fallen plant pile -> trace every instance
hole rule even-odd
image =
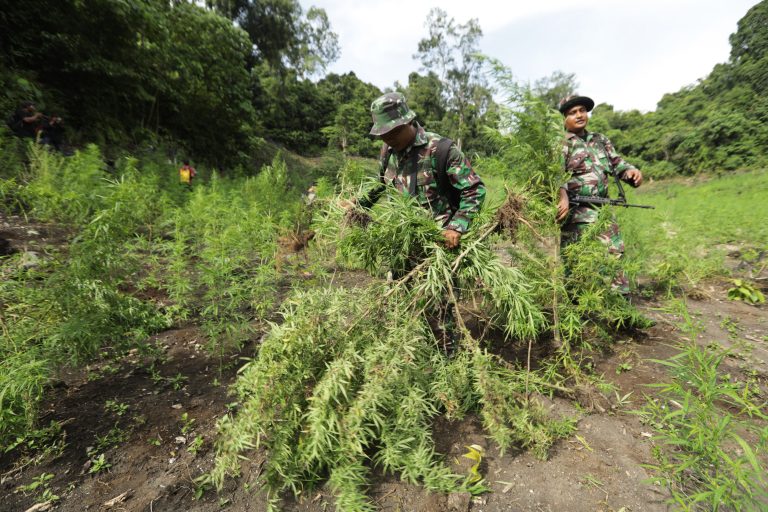
[[[283,490],[297,495],[328,479],[340,510],[374,510],[364,491],[373,465],[434,490],[483,490],[482,484],[464,482],[447,468],[435,452],[430,420],[439,413],[453,419],[477,411],[486,429],[503,451],[514,444],[532,449],[542,459],[553,442],[573,432],[574,420],[549,418],[535,401],[529,399],[530,393],[549,393],[560,386],[516,365],[510,365],[488,351],[469,331],[466,308],[458,307],[456,293],[473,300],[472,320],[484,328],[503,329],[508,339],[531,340],[548,325],[544,314],[533,300],[530,284],[518,269],[502,264],[487,239],[498,223],[491,214],[484,215],[463,242],[461,252],[443,249],[440,230],[425,211],[406,198],[394,195],[374,211],[368,229],[344,227],[340,219],[344,212],[332,210],[318,230],[332,237],[347,229],[339,245],[340,254],[378,274],[390,268],[404,276],[388,285],[380,282],[358,289],[328,288],[296,292],[283,306],[283,323],[273,326],[256,359],[246,365],[234,389],[240,401],[239,412],[221,421],[216,467],[207,479],[220,488],[226,475],[238,474],[242,451],[263,445],[267,451],[264,478],[274,506]],[[453,358],[445,357],[430,326],[430,315],[447,299],[455,311],[462,348]]]

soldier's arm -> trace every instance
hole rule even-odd
[[[558,198],[556,220],[558,222],[564,221],[568,214],[570,206],[570,202],[566,188],[562,187],[559,190],[559,194]]]
[[[629,176],[627,176],[628,171],[632,170],[637,171],[637,168],[633,165],[625,161],[616,151],[610,140],[603,136],[604,140],[603,142],[605,150],[607,156],[613,172],[622,180],[632,185],[635,185],[634,180]]]
[[[450,184],[460,192],[459,208],[445,228],[465,234],[470,228],[472,221],[479,211],[485,199],[486,191],[485,186],[478,174],[474,172],[469,161],[455,145],[451,145],[446,171]]]
[[[565,194],[567,199],[567,194],[571,193],[574,194],[580,194],[583,183],[580,178],[573,174],[573,169],[569,168],[568,164],[570,157],[571,147],[567,138],[563,144],[561,159],[563,169],[571,175],[567,182],[561,185],[559,195],[560,204],[562,201],[563,194]]]

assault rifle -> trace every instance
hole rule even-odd
[[[582,204],[608,204],[613,206],[632,207],[651,209],[655,208],[655,206],[631,204],[627,203],[625,198],[621,197],[617,199],[605,198],[597,196],[569,195],[569,200],[571,203]]]
[[[613,206],[632,207],[651,209],[655,209],[655,206],[630,204],[626,202],[626,199],[623,187],[619,178],[615,172],[611,172],[616,184],[618,190],[619,198],[617,199],[605,198],[597,196],[569,195],[569,202],[579,204],[608,204]]]

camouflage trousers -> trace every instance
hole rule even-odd
[[[625,247],[618,224],[614,220],[607,230],[599,234],[597,238],[602,244],[606,246],[608,253],[612,255],[618,259],[623,257]],[[582,235],[591,225],[590,223],[570,223],[562,226],[561,231],[561,250],[580,239]],[[629,282],[623,270],[620,270],[614,277],[611,283],[611,289],[623,295],[629,294]]]

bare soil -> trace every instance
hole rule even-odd
[[[184,325],[155,335],[149,342],[158,349],[153,356],[132,353],[104,359],[84,369],[63,368],[42,409],[41,426],[53,421],[63,423],[65,449],[37,463],[15,451],[0,456],[0,511],[47,510],[36,506],[40,492],[23,492],[18,489],[44,474],[53,474],[48,487],[62,499],[53,508],[62,511],[265,511],[265,495],[258,489],[259,472],[264,462],[263,453],[255,450],[243,464],[243,477],[230,480],[221,494],[210,491],[195,500],[195,479],[213,466],[216,421],[226,413],[232,398],[226,393],[245,357],[255,355],[262,332],[258,332],[240,354],[219,358],[203,350],[204,336],[196,325]],[[680,319],[660,309],[661,303],[640,300],[639,307],[658,324],[645,331],[626,334],[594,360],[596,371],[619,388],[613,396],[586,392],[577,404],[562,397],[544,401],[554,414],[578,418],[578,435],[555,444],[547,461],[538,460],[529,453],[512,450],[502,455],[484,433],[476,417],[454,422],[438,419],[433,426],[438,449],[456,470],[467,472],[466,445],[477,444],[486,449],[481,471],[492,491],[480,496],[436,494],[399,481],[396,476],[378,474],[369,493],[381,511],[469,512],[536,511],[667,511],[668,491],[647,481],[652,474],[643,466],[653,462],[651,429],[629,411],[641,407],[651,390],[644,385],[670,379],[663,367],[651,361],[671,357],[684,336],[676,327]],[[726,300],[727,282],[712,282],[704,285],[698,299],[688,299],[688,307],[703,329],[697,342],[705,345],[718,344],[733,350],[724,370],[742,378],[757,378],[764,388],[768,374],[768,316],[766,308]],[[27,224],[17,219],[0,219],[2,234],[17,251],[35,250],[43,255],[50,238],[60,245],[66,242],[66,233],[50,226]],[[285,498],[282,508],[287,511],[323,512],[334,509],[333,498],[322,487],[299,498]],[[111,467],[92,473],[89,452],[110,434],[120,440],[100,450]],[[336,284],[359,282],[359,276],[340,276]],[[196,451],[193,442],[199,436],[203,442]]]

